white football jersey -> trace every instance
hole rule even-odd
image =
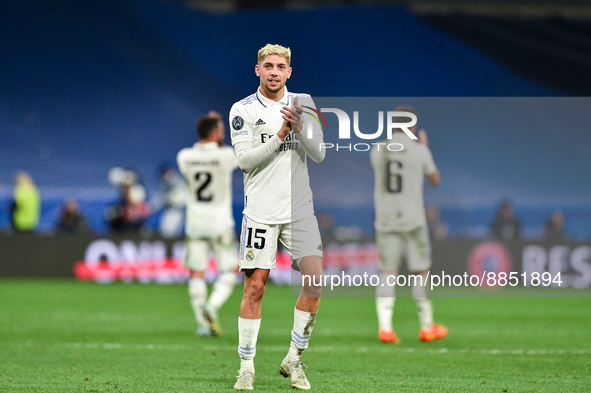
[[[244,174],[245,202],[244,214],[258,222],[266,224],[277,224],[293,222],[314,214],[312,197],[304,148],[292,132],[284,140],[273,154],[250,172]],[[280,111],[283,106],[292,106],[295,97],[299,97],[299,105],[314,106],[310,95],[290,93],[285,89],[283,98],[277,102],[269,100],[261,94],[259,88],[255,93],[234,104],[231,109],[229,118],[230,122],[232,144],[247,141],[254,143],[253,149],[260,146],[281,129],[284,120]],[[323,133],[319,127],[314,127],[314,134]],[[312,121],[310,117],[305,121]]]
[[[232,210],[232,173],[237,167],[237,161],[232,147],[221,147],[215,142],[203,143],[197,143],[192,147],[182,149],[177,155],[177,164],[187,186],[187,216],[185,233],[190,238],[208,238],[215,237],[220,235],[235,225]]]
[[[401,132],[395,132],[390,140],[381,141],[372,147],[370,157],[375,177],[374,197],[375,211],[375,227],[377,231],[392,232],[405,232],[410,231],[426,224],[426,220],[423,197],[423,190],[424,176],[434,173],[437,169],[434,163],[432,155],[428,147],[412,140],[405,134]],[[404,147],[401,151],[390,151],[386,146],[393,143],[400,144]],[[390,149],[395,150],[399,149],[399,145],[394,145]]]

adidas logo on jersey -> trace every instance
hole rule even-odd
[[[258,119],[256,123],[255,122],[255,126],[267,124],[261,119]]]

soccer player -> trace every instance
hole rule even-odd
[[[260,85],[256,92],[233,105],[230,112],[231,135],[239,166],[244,173],[245,205],[243,216],[240,250],[240,268],[245,274],[244,291],[239,314],[239,343],[238,352],[242,362],[234,389],[238,390],[253,389],[255,372],[254,365],[257,338],[261,321],[261,304],[270,270],[276,266],[277,240],[281,242],[291,256],[292,268],[301,272],[303,276],[314,277],[320,282],[322,274],[322,247],[317,220],[314,214],[306,160],[306,154],[316,162],[322,162],[326,150],[318,148],[323,141],[322,132],[310,116],[304,128],[303,103],[309,106],[313,105],[310,95],[289,93],[285,84],[292,74],[290,49],[279,45],[268,44],[259,50],[255,73],[260,79]],[[294,320],[289,350],[280,367],[280,374],[290,378],[291,386],[298,389],[311,389],[304,372],[306,367],[301,360],[303,352],[307,347],[315,322],[321,294],[321,286],[315,285],[314,280],[303,280],[303,285],[294,310]]]
[[[222,332],[218,319],[217,310],[224,304],[231,294],[236,283],[238,259],[238,254],[235,242],[235,223],[232,212],[232,172],[238,167],[233,148],[221,146],[224,136],[224,125],[220,115],[211,111],[207,116],[201,118],[197,124],[198,142],[191,147],[182,149],[177,155],[177,164],[187,186],[186,225],[186,251],[184,263],[191,271],[188,286],[191,304],[198,324],[197,334],[201,336],[219,336]],[[207,268],[211,249],[215,252],[219,274],[209,299],[204,275]]]
[[[433,188],[440,183],[440,175],[428,146],[428,142],[425,130],[421,129],[418,134],[418,143],[411,139],[401,130],[395,132],[390,140],[382,141],[386,144],[374,145],[370,153],[370,158],[375,177],[374,195],[376,240],[379,254],[380,283],[386,283],[387,277],[398,275],[402,259],[404,259],[411,274],[420,275],[425,278],[431,266],[430,248],[423,197],[423,183],[424,177]],[[412,280],[412,295],[416,302],[420,326],[419,339],[425,342],[443,338],[447,335],[447,329],[440,325],[433,323],[433,315],[428,284],[424,282]],[[377,286],[376,297],[376,304],[379,326],[379,340],[388,343],[400,343],[392,327],[392,319],[395,300],[395,285]],[[405,111],[417,115],[416,109],[409,106],[396,107],[395,111]],[[400,143],[403,147],[402,151],[389,151],[387,144]],[[394,118],[397,123],[409,122],[407,117]],[[408,129],[416,135],[417,123]]]

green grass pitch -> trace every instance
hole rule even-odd
[[[426,344],[418,341],[418,323],[413,299],[397,298],[394,325],[403,342],[399,345],[380,344],[377,340],[377,324],[373,298],[324,298],[310,343],[303,360],[308,366],[307,375],[315,392],[591,392],[591,297],[462,298],[434,298],[435,319],[450,329],[450,335],[443,340]],[[0,392],[231,392],[239,365],[237,350],[237,317],[242,287],[238,287],[219,314],[225,334],[218,338],[199,338],[195,336],[196,326],[189,303],[186,285],[101,284],[77,282],[73,280],[19,280],[1,279],[0,287]],[[255,391],[266,392],[290,391],[289,382],[278,374],[279,365],[288,348],[295,301],[288,288],[270,285],[263,301],[263,316],[257,348]]]

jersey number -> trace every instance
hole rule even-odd
[[[402,177],[398,170],[400,170],[403,166],[401,162],[397,161],[388,161],[387,168],[387,189],[389,193],[400,193],[402,190]]]
[[[197,172],[195,175],[195,180],[197,183],[196,195],[197,201],[202,202],[209,202],[213,200],[213,195],[209,194],[207,196],[205,192],[207,187],[210,183],[212,179],[211,173],[207,172]]]
[[[254,236],[254,238],[260,240],[260,242],[254,242],[254,248],[257,249],[263,249],[265,245],[265,238],[261,235],[263,235],[268,231],[265,229],[255,229]],[[252,246],[253,228],[247,228],[247,241],[246,248],[252,248]]]

